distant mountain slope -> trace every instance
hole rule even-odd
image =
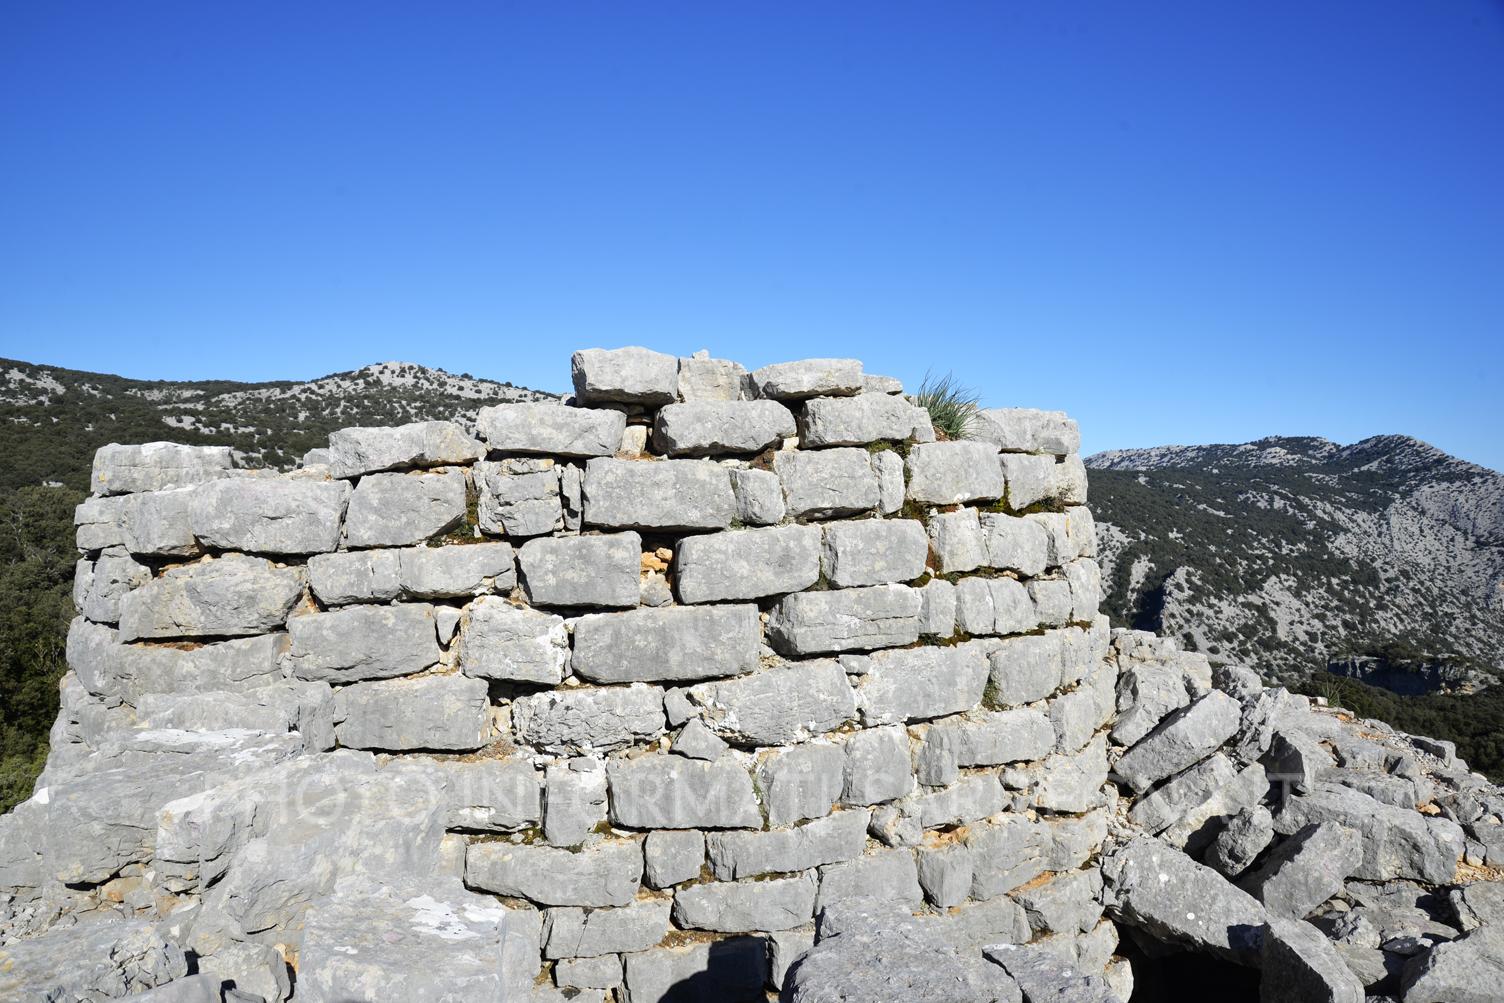
[[[1099,524],[1109,608],[1116,619],[1175,635],[1217,658],[1251,664],[1273,678],[1292,679],[1349,656],[1382,656],[1416,666],[1443,664],[1461,670],[1446,677],[1453,684],[1469,669],[1504,670],[1504,476],[1405,436],[1379,436],[1344,447],[1322,438],[1275,437],[1238,445],[1174,446],[1105,452],[1091,457],[1091,502]],[[1361,676],[1374,661],[1357,658],[1350,670]]]

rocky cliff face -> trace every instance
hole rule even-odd
[[[1346,446],[1315,438],[1273,438],[1236,446],[1165,447],[1104,453],[1090,457],[1109,610],[1121,621],[1162,631],[1220,660],[1251,665],[1268,678],[1293,680],[1332,661],[1398,651],[1400,661],[1449,662],[1453,671],[1439,675],[1464,687],[1486,683],[1504,664],[1504,477],[1403,436],[1382,436]]]

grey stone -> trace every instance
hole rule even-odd
[[[553,460],[512,458],[498,461],[483,461],[475,466],[475,475],[478,494],[477,523],[481,531],[521,538],[537,536],[553,532],[563,525],[565,514],[558,467]]]
[[[939,572],[945,574],[973,571],[988,563],[987,544],[976,509],[964,508],[956,511],[936,513],[929,518],[928,531],[931,546],[936,556]]]
[[[334,746],[333,722],[334,698],[328,684],[288,680],[279,684],[260,687],[242,692],[186,693],[144,693],[137,698],[136,723],[144,728],[201,731],[251,730],[275,734],[296,731],[302,733],[310,749],[321,751]]]
[[[1336,823],[1361,834],[1364,859],[1352,875],[1360,880],[1377,881],[1403,878],[1438,884],[1452,883],[1462,851],[1463,834],[1453,822],[1381,803],[1363,793],[1341,786],[1318,781],[1307,794],[1290,798],[1275,819],[1277,832],[1293,833],[1316,821]]]
[[[554,966],[555,984],[562,989],[615,989],[623,983],[623,962],[618,955],[604,955],[591,958],[561,958]]]
[[[1016,571],[1022,575],[1031,576],[1042,574],[1050,563],[1049,559],[1052,552],[1050,534],[1042,524],[1031,517],[1018,517],[1000,513],[985,513],[980,520],[986,544],[986,564],[991,567]]]
[[[705,679],[742,674],[758,665],[760,615],[754,604],[698,607],[675,607],[586,615],[575,622],[572,666],[577,675],[596,682],[616,682]]]
[[[867,450],[856,448],[839,448],[819,451],[780,451],[773,456],[773,471],[781,480],[788,515],[797,518],[820,518],[861,513],[877,508],[880,500],[878,479]]]
[[[639,840],[606,840],[575,851],[536,844],[518,844],[501,842],[471,843],[466,851],[465,882],[471,887],[503,895],[523,897],[543,905],[597,908],[626,906],[634,902],[642,875],[643,855]]]
[[[700,708],[707,723],[719,734],[738,744],[757,746],[792,744],[837,729],[855,716],[855,699],[845,674],[835,660],[788,663],[738,678],[699,684],[688,691],[689,699]]]
[[[634,461],[610,459],[592,459],[587,463],[583,485],[585,525],[621,529],[687,530],[728,528],[738,508],[727,469],[707,460]]]
[[[104,551],[93,565],[82,595],[75,594],[75,603],[84,616],[97,623],[118,623],[120,615],[120,600],[133,589],[151,580],[151,569],[137,562],[122,548],[111,548]],[[81,560],[80,566],[87,564]]]
[[[1012,453],[1003,453],[1000,457],[1002,472],[1007,484],[1007,499],[1009,507],[1016,511],[1020,511],[1054,496],[1057,484],[1055,469],[1057,465],[1053,457],[1048,456]]]
[[[1103,802],[1102,789],[1107,782],[1108,772],[1105,735],[1099,734],[1079,750],[1049,756],[1035,766],[1003,771],[1004,785],[1024,792],[1023,798],[1030,807],[1056,812],[1087,812]]]
[[[606,535],[535,539],[523,545],[518,556],[524,588],[531,604],[543,606],[610,608],[631,608],[638,604],[642,545],[637,532]]]
[[[1269,919],[1263,905],[1209,868],[1204,867],[1158,839],[1140,834],[1104,857],[1102,868],[1107,887],[1106,897],[1109,913],[1118,921],[1164,941],[1181,944],[1231,960],[1251,963],[1259,947],[1260,931]]]
[[[771,471],[755,469],[730,469],[729,473],[735,501],[736,519],[749,526],[775,525],[784,518],[786,509],[781,480]]]
[[[724,881],[755,877],[763,874],[796,872],[861,856],[866,846],[869,813],[864,810],[843,811],[790,828],[758,832],[734,831],[711,833],[707,838],[709,858],[716,877]]]
[[[678,594],[682,603],[697,603],[752,599],[800,591],[814,584],[820,576],[821,534],[819,527],[790,525],[758,529],[737,530],[687,538],[680,542],[675,557],[675,571]]]
[[[1048,631],[1039,635],[1028,635],[1006,638],[996,643],[988,656],[990,669],[988,687],[990,699],[1003,706],[1027,704],[1047,697],[1058,689],[1062,680],[1062,652],[1060,632]]]
[[[453,675],[365,682],[341,688],[336,695],[337,736],[344,747],[393,751],[422,749],[468,751],[480,748],[490,742],[491,728],[486,681]]]
[[[557,467],[559,478],[560,501],[563,511],[563,524],[565,529],[577,533],[583,524],[583,468],[573,464],[562,464]]]
[[[1333,763],[1332,756],[1321,743],[1316,735],[1291,729],[1274,733],[1268,751],[1263,760],[1271,780],[1281,783],[1298,792],[1307,792]]]
[[[860,393],[863,388],[863,370],[861,361],[853,359],[808,359],[765,366],[752,372],[752,381],[761,397],[778,400],[798,400],[823,396],[846,396]]]
[[[899,512],[904,503],[905,486],[904,473],[905,467],[903,457],[891,450],[880,450],[870,455],[869,462],[878,482],[878,510],[886,516]]]
[[[836,904],[860,898],[878,898],[917,907],[923,902],[923,893],[919,883],[917,867],[913,851],[906,849],[887,849],[869,853],[856,859],[820,867],[820,889],[816,904],[817,912]]]
[[[1061,512],[1031,513],[1023,518],[1045,529],[1047,540],[1046,567],[1060,566],[1082,557],[1096,556],[1097,550],[1094,520],[1089,509],[1082,506],[1072,506]]]
[[[907,497],[911,500],[929,504],[946,505],[977,501],[994,501],[1003,496],[1004,488],[1003,474],[995,447],[985,443],[970,441],[955,441],[918,444],[910,449],[907,459],[908,478]]]
[[[199,972],[207,974],[199,977],[211,977],[213,994],[207,998],[214,1003],[218,1003],[220,986],[223,981],[232,981],[236,988],[226,993],[227,1003],[235,1003],[229,993],[237,990],[268,1003],[284,1003],[291,994],[291,983],[286,962],[273,946],[252,942],[241,942],[228,945],[198,959]]]
[[[485,448],[454,421],[421,421],[394,427],[350,427],[331,432],[329,439],[328,460],[333,476],[340,478],[357,477],[368,473],[440,466],[469,464],[485,456]]]
[[[1040,624],[1035,605],[1026,586],[1011,578],[966,578],[957,584],[957,622],[959,628],[969,634],[978,636],[1015,634],[1035,630]]]
[[[991,899],[1025,885],[1048,870],[1049,835],[1041,826],[1021,815],[1005,813],[986,823],[971,826],[964,839],[973,859],[972,897],[981,900]]]
[[[798,929],[772,932],[769,936],[769,984],[776,989],[782,989],[791,968],[801,957],[813,947],[815,937],[813,929]]]
[[[1117,701],[1118,715],[1111,732],[1114,741],[1124,746],[1134,746],[1152,731],[1171,713],[1187,705],[1191,699],[1182,674],[1171,666],[1153,663],[1128,664],[1119,674]]]
[[[660,571],[648,571],[641,575],[639,583],[639,604],[656,608],[672,605],[674,600],[672,589],[664,573]]]
[[[729,748],[728,744],[718,736],[698,717],[687,722],[674,738],[671,751],[689,758],[707,761],[714,761]]]
[[[676,891],[673,910],[674,922],[681,927],[735,933],[790,929],[808,923],[813,917],[818,884],[812,874],[795,877],[748,882],[713,882],[687,886]]]
[[[321,613],[310,613],[290,618],[287,625],[292,647],[289,662],[292,673],[300,679],[341,683],[356,680],[384,679],[417,673],[439,662],[440,654],[432,606],[425,604],[401,604],[390,606],[354,606]]]
[[[169,556],[193,556],[201,553],[203,548],[193,534],[192,513],[198,487],[188,487],[142,493],[121,499],[119,512],[120,524],[119,538],[129,552],[138,555]]]
[[[1230,879],[1234,879],[1244,872],[1272,841],[1274,836],[1273,819],[1268,809],[1261,805],[1254,805],[1244,809],[1229,820],[1213,840],[1205,855],[1205,863]]]
[[[263,559],[229,554],[217,559],[170,568],[154,579],[123,596],[120,601],[120,638],[125,641],[146,638],[241,636],[265,633],[281,628],[303,592],[303,571],[296,568],[280,568]]]
[[[573,906],[547,910],[544,929],[545,957],[551,959],[593,957],[645,950],[658,944],[669,931],[671,899],[642,899],[623,907],[587,910]]]
[[[543,827],[544,838],[552,845],[568,847],[582,844],[593,830],[607,818],[607,778],[601,762],[586,756],[561,762],[550,763],[546,769]]]
[[[1362,840],[1358,833],[1332,822],[1311,823],[1278,845],[1257,869],[1244,877],[1238,885],[1264,903],[1271,915],[1301,919],[1342,889],[1345,881],[1363,862]]]
[[[964,716],[936,722],[928,728],[925,738],[925,753],[933,747],[943,750],[954,766],[965,767],[995,765],[1040,759],[1055,749],[1055,729],[1044,712],[1030,708],[1017,708],[1003,711],[976,711]]]
[[[1221,745],[1236,732],[1240,722],[1240,709],[1236,700],[1220,691],[1213,691],[1186,708],[1171,715],[1124,755],[1114,767],[1114,774],[1137,791],[1143,791],[1155,783],[1200,761]]]
[[[234,466],[231,450],[228,446],[189,446],[166,442],[153,442],[140,445],[110,444],[99,448],[94,455],[91,482],[92,491],[98,495],[114,495],[188,486],[222,477]]]
[[[910,581],[924,575],[929,545],[924,525],[918,521],[909,519],[881,520],[874,519],[837,522],[825,526],[821,559],[821,570],[832,585],[843,588]]]
[[[460,641],[459,665],[466,675],[489,679],[555,684],[561,681],[570,658],[569,641],[564,620],[558,616],[514,605],[499,597],[482,596],[470,605],[468,622],[463,625]]]
[[[1084,463],[1079,455],[1074,454],[1063,457],[1053,468],[1053,479],[1051,494],[1067,505],[1085,505],[1088,497],[1088,479]]]
[[[920,635],[945,638],[954,634],[956,622],[956,594],[954,585],[943,579],[932,579],[921,588]]]
[[[844,750],[836,745],[814,743],[776,750],[769,754],[758,767],[758,779],[769,823],[774,826],[786,825],[808,818],[819,818],[829,814],[842,793],[845,762]]]
[[[665,888],[699,876],[705,864],[706,854],[704,834],[693,830],[657,830],[649,833],[645,840],[645,881],[652,888]]]
[[[895,726],[859,730],[849,736],[845,744],[846,761],[844,785],[841,794],[842,804],[871,805],[905,796],[915,788],[911,767],[908,734],[902,726]]]
[[[466,477],[463,469],[451,468],[442,472],[416,474],[382,473],[363,476],[350,497],[346,515],[345,544],[352,548],[403,546],[419,543],[453,528],[464,521],[466,512]]]
[[[536,824],[543,818],[542,799],[538,773],[529,761],[519,758],[487,758],[470,761],[454,759],[427,759],[417,756],[403,756],[392,761],[391,768],[410,769],[425,780],[442,786],[441,800],[445,807],[446,829],[473,832],[500,832],[515,831]]]
[[[1129,820],[1152,834],[1158,834],[1205,802],[1220,789],[1231,783],[1237,774],[1235,768],[1223,754],[1217,753],[1180,774],[1136,802],[1129,814]]]
[[[1203,803],[1187,812],[1184,817],[1172,824],[1161,836],[1167,842],[1194,854],[1202,852],[1216,836],[1222,819],[1228,818],[1261,801],[1269,793],[1269,781],[1262,766],[1254,762],[1240,771],[1234,780],[1217,791]]]
[[[402,591],[401,550],[378,549],[312,555],[307,565],[311,588],[320,602],[327,606],[337,606],[357,603],[386,602],[397,598]]]
[[[897,395],[863,393],[856,396],[817,398],[806,403],[800,429],[801,445],[808,448],[863,445],[881,440],[902,441],[910,439],[921,424],[928,428],[930,419],[927,412]]]
[[[1032,579],[1027,583],[1028,594],[1033,603],[1036,622],[1047,627],[1064,626],[1072,621],[1073,599],[1070,583],[1063,579]]]
[[[556,753],[576,751],[608,751],[652,739],[664,731],[663,690],[641,684],[624,687],[588,687],[556,689],[516,698],[512,705],[513,722],[520,743]]]
[[[650,755],[635,759],[612,759],[608,764],[611,800],[611,821],[618,826],[639,829],[688,828],[759,828],[763,821],[749,772],[740,764],[727,758],[707,763],[666,755]]]
[[[925,647],[874,653],[868,673],[862,677],[856,690],[857,705],[864,725],[889,724],[928,719],[970,710],[980,703],[987,682],[988,666],[984,650],[977,645],[964,644],[950,647]]]
[[[658,411],[655,420],[652,439],[655,450],[670,456],[702,456],[760,453],[796,433],[795,418],[784,405],[772,400],[729,401],[700,401],[669,404]]]
[[[126,546],[125,515],[130,499],[124,496],[86,498],[76,506],[74,511],[75,541],[79,550],[89,552],[111,547]],[[197,546],[191,535],[191,529],[185,526],[184,546],[192,548]]]
[[[516,582],[514,557],[511,545],[503,542],[477,542],[469,544],[407,548],[397,551],[402,598],[411,599],[440,599],[476,596],[492,591],[509,591]]]
[[[1058,1001],[1062,1003],[1121,1003],[1102,976],[1087,974],[1056,954],[1040,946],[1023,946],[1002,944],[986,947],[982,953],[990,961],[1000,966],[1016,984],[1026,1001]]]
[[[320,481],[302,478],[239,478],[205,483],[191,492],[190,523],[196,539],[211,548],[275,554],[309,554],[333,551],[339,544],[341,521],[352,490],[344,481]]]
[[[748,399],[752,388],[748,373],[740,364],[733,361],[696,356],[691,358],[679,358],[678,363],[679,398],[684,401],[731,401]]]
[[[976,414],[970,434],[975,438],[994,443],[1004,452],[1047,453],[1062,456],[1077,452],[1080,447],[1080,437],[1078,425],[1063,412],[1016,408],[980,409]]]
[[[105,1000],[142,993],[186,976],[188,966],[182,950],[144,919],[114,922],[100,921],[55,928],[37,937],[10,942],[0,950],[0,997],[20,1003]]]
[[[546,403],[508,403],[480,408],[477,417],[478,431],[491,449],[505,453],[575,457],[611,456],[618,450],[626,424],[626,416],[621,411],[567,407]]]
[[[953,843],[930,847],[922,847],[918,850],[917,864],[919,881],[929,902],[939,908],[944,909],[959,905],[969,897],[973,878],[973,866],[969,849],[962,844]]]
[[[761,937],[739,937],[668,947],[661,947],[624,956],[625,967],[623,1003],[673,1003],[697,998],[735,1003],[763,1000],[768,967],[766,940]]]
[[[1362,1003],[1365,998],[1364,986],[1354,975],[1332,944],[1314,927],[1306,923],[1284,918],[1272,918],[1263,933],[1260,957],[1260,999],[1266,1003]]]
[[[1437,945],[1427,954],[1420,956],[1407,967],[1403,978],[1405,1003],[1489,1003],[1498,999],[1500,985],[1504,983],[1504,934],[1494,928],[1483,928],[1469,933],[1454,941]]]
[[[1480,927],[1504,922],[1504,882],[1490,881],[1478,881],[1473,883],[1454,888],[1449,893],[1449,901],[1456,918],[1456,925],[1466,933]]]
[[[1094,868],[1060,874],[1041,884],[1033,884],[1017,890],[1013,896],[1025,910],[1032,930],[1036,933],[1089,933],[1095,928],[1102,915],[1101,895],[1102,881],[1100,871]]]
[[[919,637],[920,592],[905,585],[889,584],[868,587],[822,592],[797,593],[785,597],[774,606],[768,622],[769,639],[776,649],[791,656],[867,650],[911,644]]]
[[[1087,623],[1097,616],[1103,595],[1103,590],[1100,566],[1094,559],[1083,558],[1066,564],[1063,571],[1069,584],[1072,605],[1069,619],[1074,622]]]
[[[574,352],[571,361],[572,376],[576,397],[581,403],[612,402],[654,405],[667,403],[677,399],[679,362],[676,357],[634,346],[610,350],[590,349]]]

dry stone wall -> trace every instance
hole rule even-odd
[[[1117,696],[1076,425],[1059,412],[985,411],[976,439],[938,442],[927,413],[855,360],[804,360],[748,372],[729,361],[628,349],[576,352],[570,404],[506,403],[480,409],[477,438],[451,422],[341,430],[291,474],[234,469],[228,450],[161,443],[99,450],[92,497],[78,508],[77,607],[52,754],[35,796],[0,823],[0,940],[12,963],[0,986],[94,977],[51,964],[74,917],[101,914],[160,956],[131,986],[186,992],[188,966],[262,1000],[582,998],[627,1000],[762,998],[813,941],[815,914],[845,900],[890,900],[960,949],[1037,941],[1097,976],[1114,965],[1115,928],[1103,918],[1096,855],[1107,831],[1107,730]]]

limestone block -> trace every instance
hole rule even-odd
[[[679,398],[684,401],[732,401],[748,399],[753,389],[747,372],[740,364],[733,361],[697,356],[679,359]]]
[[[584,679],[608,683],[637,681],[692,680],[737,675],[757,667],[759,647],[759,613],[755,605],[727,605],[719,606],[641,609],[618,613],[589,614],[579,618],[574,627],[573,671]]]
[[[768,969],[766,938],[748,936],[668,947],[660,947],[624,956],[624,1003],[665,1003],[673,998],[677,987],[689,985],[706,999],[733,1001],[756,999],[763,991]]]
[[[878,479],[867,451],[859,448],[839,448],[819,451],[784,450],[774,454],[773,471],[781,480],[788,515],[798,518],[823,518],[861,513],[876,508],[880,501]]]
[[[752,381],[761,397],[776,400],[799,400],[823,396],[847,396],[861,393],[863,386],[863,369],[860,361],[853,359],[810,359],[800,361],[774,364],[752,371]]]
[[[980,704],[987,681],[989,668],[984,648],[975,644],[962,644],[949,647],[924,647],[874,653],[867,674],[860,679],[856,689],[857,706],[864,725],[892,724],[929,719],[970,710]]]
[[[973,860],[972,896],[979,900],[990,899],[1025,885],[1046,871],[1050,849],[1048,833],[1038,824],[1021,815],[1007,813],[986,823],[970,827],[965,841]]]
[[[769,639],[776,649],[791,657],[845,651],[859,651],[910,644],[919,639],[920,592],[899,583],[875,586],[822,592],[797,593],[785,597],[774,606],[768,622]]]
[[[517,697],[512,704],[513,723],[520,743],[555,753],[578,751],[609,751],[655,738],[664,731],[663,691],[657,687],[636,684],[626,687],[586,687],[558,689]]]
[[[772,471],[753,469],[730,469],[729,474],[734,495],[737,520],[749,526],[775,525],[784,518],[786,508],[781,481]]]
[[[626,414],[616,410],[567,407],[551,403],[508,403],[480,408],[476,422],[480,435],[490,449],[507,454],[583,457],[612,456],[620,446],[626,425]]]
[[[706,855],[705,836],[696,830],[658,830],[649,833],[644,842],[645,862],[645,881],[651,888],[665,888],[699,876],[705,863]]]
[[[1079,506],[1084,505],[1088,499],[1088,478],[1084,463],[1078,455],[1073,454],[1063,458],[1053,469],[1053,483],[1050,494],[1068,505]]]
[[[1008,506],[1017,512],[1054,496],[1057,483],[1055,472],[1056,463],[1052,456],[1014,453],[1003,453],[1000,458],[1002,469],[1007,485]]]
[[[1332,1003],[1363,1003],[1365,994],[1363,982],[1356,976],[1334,944],[1310,924],[1273,917],[1264,931],[1259,959],[1260,975],[1260,999],[1269,1003],[1290,1000],[1326,1000]],[[1404,996],[1408,1000],[1423,1000],[1428,998],[1423,993]],[[1496,992],[1497,981],[1489,981],[1487,993]],[[1445,998],[1451,1000],[1467,997],[1448,994]],[[1499,965],[1496,974],[1504,973],[1504,965]]]
[[[740,764],[725,757],[712,764],[668,755],[652,755],[634,759],[613,759],[608,762],[612,823],[621,827],[643,829],[710,828],[761,828],[762,818],[749,772]]]
[[[870,463],[878,482],[878,510],[885,515],[890,515],[899,511],[904,504],[905,486],[905,465],[902,456],[892,450],[881,450],[870,455]]]
[[[808,923],[813,917],[818,884],[812,874],[795,877],[748,882],[710,882],[681,888],[675,892],[673,917],[679,927],[735,933],[790,929]]]
[[[699,684],[687,690],[690,701],[700,708],[705,722],[718,734],[739,745],[764,746],[790,744],[832,731],[854,718],[856,711],[853,692],[845,673],[835,660],[824,660],[790,663],[762,670],[741,677]]]
[[[1188,707],[1173,714],[1123,756],[1114,767],[1114,774],[1140,793],[1162,779],[1193,765],[1213,752],[1237,731],[1240,720],[1240,707],[1235,699],[1220,691],[1212,691]]]
[[[918,878],[928,901],[939,908],[946,909],[959,905],[969,897],[973,876],[973,869],[970,851],[964,845],[952,843],[933,847],[921,847],[917,852]]]
[[[844,784],[845,753],[841,747],[829,744],[813,743],[772,751],[759,765],[758,778],[769,822],[773,826],[786,825],[808,818],[819,818],[829,814],[841,795]]]
[[[973,441],[956,441],[918,444],[911,448],[907,460],[908,479],[907,498],[922,503],[942,505],[958,504],[973,501],[994,501],[1003,496],[1003,473],[995,448],[989,444]]]
[[[263,559],[229,554],[221,558],[169,568],[159,576],[123,596],[120,601],[120,634],[122,642],[143,638],[247,636],[280,629],[303,592],[303,571],[298,568],[280,568]]]
[[[301,679],[339,683],[361,680],[384,679],[417,673],[437,663],[440,656],[432,607],[426,604],[404,604],[389,606],[354,606],[321,613],[309,613],[291,618],[287,625],[292,647],[289,662],[292,673]]]
[[[122,547],[126,545],[125,512],[129,500],[123,496],[85,498],[74,509],[75,541],[79,550],[89,552],[97,551],[110,547]],[[184,542],[188,547],[197,546],[192,538],[190,529]]]
[[[733,831],[711,833],[706,840],[711,866],[717,878],[725,882],[767,874],[796,872],[861,856],[866,846],[869,811],[848,809],[792,828],[773,829],[765,832]]]
[[[1342,890],[1344,881],[1363,864],[1364,850],[1360,833],[1334,822],[1316,822],[1306,826],[1277,846],[1257,869],[1244,877],[1238,885],[1263,902],[1271,915],[1294,919],[1303,919],[1322,903]]]
[[[545,957],[551,959],[597,957],[645,950],[658,944],[668,932],[672,900],[665,898],[639,900],[623,907],[588,910],[576,907],[547,909],[544,929]]]
[[[945,574],[972,571],[987,565],[989,558],[986,538],[983,533],[977,511],[967,508],[952,512],[942,512],[932,515],[927,523],[930,544],[936,556],[939,573]]]
[[[398,551],[400,591],[404,599],[440,599],[478,596],[490,591],[507,592],[516,584],[516,576],[513,549],[509,543],[488,541],[435,547],[407,547]]]
[[[1070,584],[1066,579],[1031,579],[1027,584],[1027,591],[1035,611],[1036,622],[1047,627],[1057,627],[1066,625],[1072,621],[1073,599]]]
[[[675,573],[680,602],[697,603],[752,599],[800,591],[816,583],[821,571],[821,532],[819,527],[790,525],[757,529],[737,530],[687,538],[680,542],[675,557]]]
[[[1032,513],[1022,518],[1045,529],[1048,539],[1046,563],[1049,567],[1059,566],[1081,557],[1093,557],[1097,553],[1095,526],[1090,510],[1082,506],[1070,506],[1063,512],[1048,512]]]
[[[1056,742],[1055,728],[1044,712],[1033,708],[1016,708],[1002,711],[976,711],[962,717],[936,722],[926,731],[925,746],[935,745],[948,750],[956,765],[962,767],[998,765],[1040,759],[1054,750]]]
[[[276,554],[310,554],[332,551],[338,546],[341,522],[351,491],[346,482],[283,478],[239,478],[206,483],[193,490],[189,516],[193,534],[204,545],[217,549]]]
[[[403,546],[419,543],[453,528],[463,522],[466,512],[466,476],[462,469],[450,468],[442,472],[417,474],[381,473],[363,476],[350,498],[346,516],[345,541],[349,548]]]
[[[0,966],[0,998],[21,1001],[103,1000],[126,996],[144,998],[147,991],[185,978],[189,966],[180,947],[164,937],[152,922],[132,919],[121,922],[97,922],[55,928],[35,938],[14,940],[3,949],[5,960]]]
[[[99,448],[94,455],[91,482],[92,491],[98,495],[114,495],[188,486],[226,476],[234,465],[230,446],[189,446],[166,442],[154,442],[140,445],[110,444]]]
[[[1080,437],[1078,424],[1063,412],[1015,408],[980,409],[976,414],[970,434],[975,438],[996,444],[1003,452],[1044,453],[1062,456],[1080,451]]]
[[[1230,761],[1219,752],[1206,760],[1180,774],[1135,803],[1129,814],[1130,820],[1152,834],[1158,834],[1205,802],[1219,790],[1233,782],[1237,771]]]
[[[1067,563],[1063,569],[1069,588],[1071,603],[1070,622],[1089,622],[1097,616],[1103,593],[1103,588],[1100,567],[1094,559],[1084,558]]]
[[[393,751],[426,749],[468,752],[488,744],[492,735],[486,681],[462,676],[447,675],[360,683],[340,688],[336,695],[337,736],[344,747]]]
[[[656,414],[652,437],[654,450],[669,456],[708,456],[730,454],[755,454],[775,446],[796,433],[795,419],[787,407],[773,400],[733,400],[719,401],[703,400],[665,405]]]
[[[404,756],[394,759],[388,768],[409,770],[442,787],[440,797],[445,806],[446,829],[472,832],[502,832],[519,830],[538,823],[543,817],[542,799],[538,772],[528,760],[520,758],[489,758],[467,761],[452,759],[435,760],[416,756]]]
[[[82,595],[75,593],[75,603],[84,616],[95,623],[119,623],[121,599],[133,589],[145,584],[151,580],[151,569],[137,562],[122,547],[113,547],[102,552],[98,560],[92,566]]]
[[[621,986],[623,977],[623,963],[619,955],[604,955],[591,958],[568,958],[558,960],[554,967],[554,983],[561,989],[614,989]]]
[[[327,606],[337,606],[357,603],[386,602],[397,598],[401,593],[401,551],[392,548],[312,555],[307,565],[311,588],[320,602]]]
[[[831,584],[841,588],[910,581],[924,575],[929,545],[924,525],[917,520],[904,519],[839,521],[825,526],[820,569]]]
[[[642,875],[643,858],[640,840],[606,840],[575,851],[538,844],[518,844],[502,842],[471,843],[466,850],[465,881],[471,887],[501,895],[522,897],[546,906],[575,906],[593,908],[629,906],[635,899]]]
[[[951,637],[956,628],[956,587],[945,579],[932,579],[921,588],[920,635],[943,638]]]
[[[827,865],[820,869],[820,887],[816,905],[816,911],[822,911],[834,904],[861,898],[873,898],[903,903],[917,908],[923,902],[923,893],[919,883],[917,867],[913,851],[906,849],[886,849],[870,853],[853,860]]]
[[[718,736],[698,717],[686,723],[674,738],[671,749],[674,753],[695,759],[714,761],[729,748],[728,744]]]
[[[639,597],[642,544],[637,532],[531,540],[522,547],[519,554],[522,582],[530,603],[540,606],[607,608],[628,608],[637,606]]]
[[[576,399],[582,403],[609,402],[654,405],[669,403],[677,398],[679,361],[676,357],[633,346],[613,350],[589,349],[575,352],[570,360]]]
[[[632,461],[600,458],[587,462],[583,486],[584,525],[620,529],[684,530],[727,529],[736,513],[736,502],[727,469],[707,460]]]
[[[1042,634],[1011,637],[1000,640],[990,651],[989,691],[992,699],[999,705],[1014,706],[1041,700],[1053,693],[1062,683],[1062,646],[1060,632],[1048,631]]]
[[[544,838],[552,845],[566,847],[583,844],[591,832],[607,817],[607,779],[601,761],[588,757],[578,757],[549,764],[546,769],[543,827]]]
[[[335,478],[353,478],[369,473],[472,463],[486,454],[484,446],[468,434],[463,427],[452,421],[421,421],[394,427],[349,427],[332,432],[329,438],[328,463]]]
[[[985,537],[986,564],[993,568],[1013,570],[1030,577],[1042,574],[1050,563],[1051,549],[1051,537],[1046,527],[1029,517],[1018,517],[1000,513],[985,513],[981,518],[982,531]]]
[[[1262,805],[1254,805],[1244,809],[1230,819],[1215,837],[1205,855],[1205,863],[1230,879],[1235,879],[1246,870],[1259,855],[1267,848],[1274,838],[1274,824],[1270,811]]]
[[[845,744],[846,761],[841,803],[856,805],[871,805],[905,796],[914,790],[915,784],[911,766],[908,734],[902,726],[866,728],[850,735]]]
[[[913,437],[916,428],[930,424],[929,413],[897,395],[864,393],[856,396],[816,398],[806,403],[800,430],[801,446],[808,448],[839,446],[859,446],[878,441],[904,441]]]
[[[513,605],[500,597],[483,596],[470,605],[468,622],[463,626],[460,641],[460,667],[466,675],[488,679],[555,684],[562,680],[570,657],[568,636],[563,617]]]

